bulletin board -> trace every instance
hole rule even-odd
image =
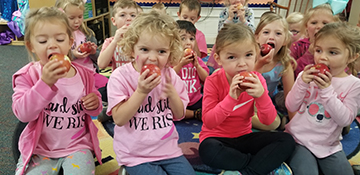
[[[134,0],[141,6],[151,6],[159,2],[164,3],[165,6],[179,6],[179,5],[181,2],[181,0]],[[249,7],[269,7],[269,4],[268,6],[267,2],[272,1],[277,2],[277,0],[249,0]],[[224,0],[200,0],[201,4],[206,7],[210,5],[208,4],[212,4],[214,6],[224,6]],[[110,5],[112,5],[118,0],[110,0]]]

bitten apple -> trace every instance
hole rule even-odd
[[[260,47],[261,52],[261,56],[264,56],[268,54],[272,48],[272,46],[271,45],[264,43],[266,44],[262,44]]]
[[[251,73],[247,71],[242,71],[244,72],[240,72],[239,75],[244,77],[242,80],[244,81],[242,82],[251,83],[251,81],[244,79],[247,77],[253,77],[253,75]],[[251,87],[243,86],[239,84],[239,87],[243,90],[249,89]]]
[[[90,53],[92,50],[92,48],[90,44],[88,43],[84,43],[82,44],[81,44],[79,48],[80,50],[80,52],[84,53],[87,52],[85,53]]]
[[[153,64],[147,64],[143,66],[141,70],[141,75],[145,70],[149,69],[151,71],[147,74],[146,78],[147,78],[152,75],[155,74],[157,74],[157,77],[161,75],[161,71],[159,67]]]
[[[71,62],[69,57],[68,56],[63,54],[60,54],[56,53],[58,54],[54,54],[50,57],[50,61],[51,60],[57,59],[57,61],[62,61],[62,66],[66,68],[66,72],[68,72],[71,66]]]
[[[186,48],[184,51],[184,55],[185,57],[190,55],[194,55],[194,51],[190,48]]]
[[[243,8],[243,5],[240,3],[235,7],[239,10]]]
[[[318,63],[320,64],[317,64],[311,67],[310,69],[315,69],[319,70],[319,72],[311,73],[314,75],[318,76],[319,73],[325,74],[325,72],[330,72],[328,66],[324,65],[326,64]]]

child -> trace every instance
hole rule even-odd
[[[165,5],[162,3],[157,3],[152,6],[152,10],[154,10],[160,13],[162,13],[167,14]]]
[[[114,129],[114,150],[116,154],[119,165],[123,165],[128,173],[132,175],[165,174],[173,174],[194,175],[195,173],[192,167],[183,155],[182,151],[178,146],[178,134],[174,125],[173,120],[179,120],[183,118],[185,114],[186,107],[189,101],[185,85],[180,78],[169,65],[173,65],[179,59],[183,52],[176,22],[168,15],[152,11],[149,13],[143,13],[138,16],[125,34],[123,39],[120,44],[124,54],[134,59],[133,63],[128,63],[114,71],[109,79],[108,90],[109,104],[107,114],[112,115],[116,125]],[[147,64],[154,64],[160,68],[161,74],[154,73],[151,76],[148,69],[142,72],[142,67]]]
[[[286,99],[286,107],[291,111],[297,111],[296,115],[286,126],[286,132],[292,134],[297,143],[295,151],[289,160],[289,164],[292,168],[295,174],[318,174],[321,170],[323,174],[353,174],[353,171],[342,149],[341,140],[341,134],[343,127],[350,125],[356,117],[357,110],[360,108],[360,80],[356,78],[352,75],[348,75],[345,71],[347,67],[355,74],[354,63],[360,53],[360,30],[344,23],[337,22],[326,25],[315,34],[314,43],[314,60],[316,64],[321,63],[329,67],[330,72],[321,73],[314,75],[320,71],[312,68],[312,64],[305,67],[303,72],[300,73]]]
[[[302,26],[302,21],[304,17],[304,15],[300,12],[294,12],[290,14],[289,14],[286,20],[289,26],[289,30],[291,33],[291,43],[298,41],[299,39],[304,37],[304,35],[301,30]]]
[[[262,74],[266,81],[268,92],[269,90],[269,95],[279,113],[283,115],[288,115],[287,110],[285,106],[285,98],[290,90],[294,83],[294,71],[293,67],[296,67],[296,62],[289,54],[290,33],[288,31],[288,25],[285,19],[279,15],[274,13],[269,13],[261,19],[259,23],[255,32],[256,39],[259,45],[268,44],[274,48],[266,55],[259,57],[256,62],[254,70]],[[260,129],[270,130],[275,129],[271,125],[267,126],[263,125],[258,122],[257,118],[253,118],[253,127]],[[283,92],[278,89],[279,84],[282,84]],[[272,125],[276,126],[274,122]],[[292,115],[289,117],[292,118]]]
[[[52,60],[48,58],[55,53],[67,55],[73,43],[72,30],[68,23],[67,16],[55,7],[44,7],[37,10],[29,12],[25,21],[26,26],[24,39],[26,47],[33,60],[40,60],[29,63],[18,71],[13,76],[13,87],[14,93],[12,97],[13,102],[12,107],[14,113],[21,122],[29,122],[19,138],[19,149],[21,153],[16,171],[16,175],[23,174],[41,174],[44,172],[51,172],[63,169],[65,174],[69,173],[89,175],[94,174],[95,168],[93,153],[94,151],[98,161],[101,163],[101,155],[97,133],[97,129],[90,116],[95,116],[99,114],[102,109],[100,93],[95,88],[92,71],[76,63],[72,63],[68,73],[62,65],[62,61]]]
[[[122,39],[123,35],[127,30],[129,26],[132,22],[134,18],[138,15],[138,6],[135,1],[131,0],[117,0],[113,6],[112,16],[111,19],[112,23],[117,29],[114,36],[106,39],[105,40],[103,45],[99,56],[98,61],[99,68],[103,69],[107,67],[111,63],[112,67],[112,71],[121,66],[127,63],[131,62],[131,60],[123,55],[120,48],[118,44]],[[107,96],[107,85],[99,90],[102,96],[102,100],[104,104],[105,108],[106,108],[108,99]],[[100,122],[106,121],[111,119],[111,116],[107,116],[105,113],[106,109],[105,110],[97,117]]]
[[[200,19],[201,7],[201,3],[197,0],[182,0],[180,4],[179,10],[177,13],[179,20],[185,20],[190,22],[194,24]],[[208,55],[207,50],[207,46],[205,36],[201,31],[197,29],[196,32],[196,41],[195,46],[196,44],[195,50],[198,56],[199,55],[201,59],[202,58],[206,57]]]
[[[72,54],[74,59],[73,61],[84,66],[88,68],[94,72],[95,83],[95,87],[98,89],[105,86],[108,80],[105,76],[96,73],[96,68],[95,70],[94,63],[97,68],[97,59],[98,55],[95,35],[93,31],[89,28],[84,25],[83,20],[83,16],[85,5],[83,0],[57,0],[55,6],[62,9],[68,17],[69,22],[72,29],[74,38],[74,42],[72,48]],[[84,43],[88,43],[91,47],[91,52],[80,52],[80,46]]]
[[[185,84],[187,89],[188,94],[190,101],[187,107],[185,118],[195,118],[201,121],[201,115],[202,99],[201,88],[202,88],[201,84],[203,84],[206,78],[209,74],[209,69],[205,64],[200,57],[199,58],[196,54],[184,55],[181,59],[179,63],[174,67],[175,72],[179,75]],[[178,20],[177,22],[179,26],[180,30],[180,35],[182,43],[181,43],[184,49],[190,49],[194,50],[196,40],[195,42],[196,28],[191,22],[182,20]]]
[[[227,7],[222,11],[221,11],[219,16],[218,31],[220,31],[224,24],[227,23],[243,23],[250,27],[252,31],[255,31],[254,20],[254,13],[252,9],[247,7],[248,3],[248,0],[225,0],[225,3]],[[221,68],[214,59],[214,55],[216,46],[214,45],[211,51],[207,64],[210,70],[210,74],[212,74],[216,69]],[[242,8],[238,8],[242,6]]]
[[[291,51],[291,56],[296,60],[298,64],[295,70],[295,77],[303,70],[306,65],[314,63],[312,51],[309,48],[310,44],[313,43],[315,36],[316,32],[322,28],[325,24],[337,21],[340,19],[338,17],[333,15],[333,12],[329,4],[323,4],[310,9],[305,15],[303,21],[303,30],[307,34],[308,38],[301,39],[291,45],[290,49]]]
[[[251,132],[251,120],[254,113],[254,102],[257,109],[257,115],[262,123],[267,125],[272,124],[277,114],[276,110],[269,97],[265,80],[260,73],[253,71],[255,64],[256,57],[259,52],[258,45],[250,28],[242,24],[227,24],[220,31],[216,39],[216,52],[214,55],[215,60],[223,67],[220,70],[214,73],[206,79],[204,87],[202,127],[199,137],[200,141],[199,152],[202,161],[211,167],[229,170],[238,171],[242,174],[267,174],[280,166],[285,167],[284,161],[292,154],[295,144],[294,140],[288,133],[280,132]],[[246,83],[239,74],[239,72],[248,71],[254,76],[245,78]],[[278,169],[275,171],[281,171],[287,175],[291,173],[291,170],[285,169]],[[238,85],[249,87],[247,90],[242,90]]]

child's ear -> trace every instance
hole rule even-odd
[[[355,61],[359,58],[360,54],[358,53],[357,52],[354,56],[347,61],[347,64],[351,63]]]
[[[221,66],[222,64],[220,58],[220,56],[216,53],[214,53],[213,57],[214,55],[214,59],[218,64],[219,65]]]
[[[180,12],[177,12],[177,15],[179,19],[180,17]]]
[[[111,21],[114,26],[116,26],[115,19],[114,17],[111,17]]]
[[[195,23],[201,18],[200,14],[198,17],[194,22]]]
[[[35,52],[32,46],[31,45],[30,41],[26,41],[25,44],[26,48],[33,53]]]
[[[259,35],[257,34],[255,34],[255,39],[258,44],[259,42]]]
[[[73,45],[74,43],[74,39],[75,38],[71,37],[69,39],[70,50]]]

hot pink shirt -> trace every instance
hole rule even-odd
[[[114,53],[112,57],[112,61],[111,66],[112,64],[112,70],[115,70],[116,68],[128,63],[132,61],[131,60],[126,58],[121,52],[121,47],[117,46],[114,51]],[[101,52],[105,50],[112,41],[113,41],[114,37],[106,38],[102,46]]]
[[[257,108],[257,114],[261,123],[268,125],[274,121],[277,114],[274,106],[269,96],[265,80],[259,72],[251,72],[258,76],[264,89],[263,95],[258,98],[255,98],[249,95],[245,92],[242,92],[237,100],[233,99],[229,94],[229,90],[230,86],[227,80],[224,69],[221,69],[205,79],[202,114],[203,125],[199,136],[201,143],[205,138],[212,137],[218,137],[235,138],[252,132],[251,127],[252,129],[251,120],[254,113],[254,101]]]
[[[179,136],[177,131],[173,122],[173,114],[170,108],[168,99],[162,99],[162,90],[166,80],[164,75],[168,75],[171,79],[173,85],[182,100],[184,107],[184,114],[189,101],[185,85],[172,68],[164,68],[161,72],[162,78],[161,83],[150,92],[143,102],[141,106],[137,107],[138,109],[137,113],[130,119],[128,123],[123,126],[115,126],[114,131],[114,136],[113,147],[119,165],[132,166],[138,165],[143,163],[150,162],[178,157],[183,154],[178,145],[178,140]],[[135,70],[130,62],[116,69],[110,77],[108,84],[108,107],[107,114],[112,115],[111,111],[117,104],[130,98],[137,88],[140,73]]]
[[[290,111],[297,111],[296,115],[293,118],[286,126],[285,132],[291,133],[296,142],[304,146],[312,152],[317,158],[323,158],[342,150],[342,146],[340,140],[343,138],[341,134],[343,127],[350,125],[356,117],[358,109],[360,109],[360,80],[352,75],[344,77],[333,77],[330,86],[324,89],[319,89],[314,82],[306,83],[301,78],[302,73],[301,71],[291,90],[288,94],[285,101],[287,109]]]
[[[201,54],[200,58],[203,58],[207,56],[208,55],[207,50],[207,45],[206,41],[205,36],[201,31],[197,29],[196,32],[196,39],[198,46],[199,49]]]
[[[199,100],[200,100],[202,96],[201,91],[202,86],[200,85],[204,82],[201,82],[199,76],[195,67],[192,63],[186,64],[188,65],[183,66],[179,73],[180,78],[182,79],[186,86],[190,102],[189,102],[188,106],[192,106],[194,104]],[[206,70],[209,75],[209,69],[205,64],[200,57],[197,57],[198,61],[201,67]]]

